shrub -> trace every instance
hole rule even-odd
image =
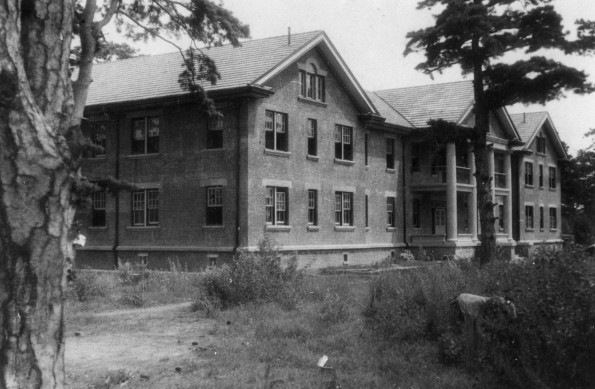
[[[345,299],[345,295],[340,294],[336,291],[328,291],[323,300],[319,312],[319,318],[321,322],[328,324],[334,324],[348,321],[352,315],[352,311],[349,302]]]
[[[98,297],[103,297],[107,295],[107,287],[99,281],[96,273],[92,271],[83,270],[77,272],[77,276],[73,281],[70,288],[69,288],[66,293],[67,299],[70,295],[74,297],[80,302],[86,302]]]
[[[484,363],[510,385],[521,387],[589,387],[588,367],[595,354],[595,285],[591,279],[593,264],[580,252],[553,253],[542,251],[531,262],[523,264],[492,264],[484,269],[485,277],[493,280],[485,286],[487,291],[506,296],[513,300],[517,311],[516,318],[508,314],[498,305],[488,306],[482,317],[485,352]]]
[[[230,265],[225,265],[205,271],[201,283],[201,292],[198,300],[205,298],[213,300],[213,304],[226,308],[232,306],[249,302],[264,302],[273,301],[278,303],[286,309],[293,309],[297,305],[299,292],[299,284],[302,279],[302,271],[297,270],[297,257],[284,258],[280,255],[278,246],[271,240],[265,239],[259,243],[259,250],[254,252],[239,250],[234,257]]]

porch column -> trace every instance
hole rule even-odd
[[[446,176],[447,180],[446,187],[447,196],[446,223],[446,231],[447,235],[446,237],[448,241],[455,241],[458,235],[457,228],[457,193],[456,170],[456,151],[454,142],[450,142],[447,144],[446,163]]]
[[[470,172],[470,183],[472,187],[472,190],[468,197],[468,218],[469,228],[472,235],[472,238],[475,242],[478,238],[478,233],[477,214],[478,210],[477,201],[477,193],[475,171],[476,173],[475,160],[474,153],[472,149],[468,153],[468,157]]]
[[[505,232],[509,241],[513,240],[512,232],[513,228],[512,217],[512,175],[511,156],[510,152],[505,153],[504,165],[506,176],[506,187],[508,191],[508,195],[506,196],[505,211]]]

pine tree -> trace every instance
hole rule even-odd
[[[489,169],[489,146],[486,139],[489,129],[489,112],[516,103],[542,103],[562,97],[566,91],[582,94],[594,91],[585,73],[535,52],[545,49],[568,53],[588,51],[593,24],[585,21],[579,22],[583,32],[581,39],[570,40],[562,25],[562,19],[548,0],[423,0],[418,2],[418,9],[438,9],[434,26],[408,33],[409,40],[404,55],[419,51],[425,54],[425,61],[416,66],[418,70],[430,74],[458,65],[464,74],[473,78],[475,124],[472,139],[476,170],[474,174],[476,178],[481,231],[480,263],[484,264],[494,259],[496,244],[494,222],[494,204],[491,197],[492,180]],[[509,53],[524,53],[524,58],[513,62],[507,62]]]

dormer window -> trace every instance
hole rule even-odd
[[[301,87],[300,94],[301,97],[318,101],[325,102],[325,76],[317,68],[313,63],[302,69],[299,70]]]

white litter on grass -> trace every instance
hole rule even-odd
[[[317,366],[321,368],[324,367],[324,366],[328,360],[328,357],[325,355],[323,355],[318,361]]]

